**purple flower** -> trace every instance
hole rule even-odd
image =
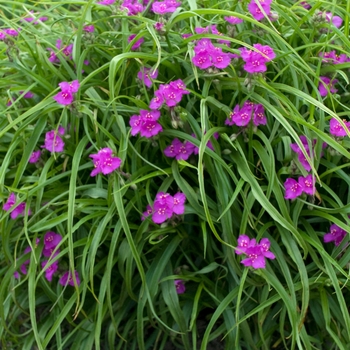
[[[302,177],[302,176],[298,178],[298,182],[301,186],[302,187],[302,191],[309,195],[313,195],[316,193],[315,182],[315,178],[310,174],[305,177]]]
[[[225,16],[224,19],[229,23],[233,25],[238,24],[243,22],[243,19],[237,18],[239,17],[229,16]]]
[[[332,224],[330,227],[330,233],[326,233],[324,236],[324,242],[327,243],[334,241],[334,244],[337,246],[341,243],[345,236],[346,236],[347,232],[335,224]]]
[[[347,132],[349,132],[350,132],[349,128],[350,126],[350,122],[348,122],[345,120],[343,120],[344,123],[347,129],[347,131],[344,128],[336,118],[332,118],[330,121],[330,133],[335,136],[340,137],[347,136]]]
[[[235,249],[235,253],[239,255],[243,254],[250,245],[251,240],[250,239],[247,235],[240,235],[237,240],[238,244],[237,248]],[[252,244],[255,245],[255,244],[256,243]],[[255,238],[254,241],[255,243]]]
[[[31,264],[30,263],[30,259],[28,259],[20,266],[20,270],[25,276],[27,273],[27,265]],[[24,255],[25,255],[32,251],[31,247],[29,246],[27,246],[24,251]],[[37,237],[34,247],[35,249],[38,245],[40,241],[39,237],[38,239]]]
[[[49,262],[50,261],[46,260],[41,263],[42,268],[45,269],[45,278],[50,282],[51,282],[54,274],[58,269],[58,261],[56,261],[54,262],[49,265],[49,263]],[[46,265],[48,265],[47,269],[46,266]]]
[[[128,13],[126,14],[129,16],[136,15],[144,10],[144,6],[141,4],[136,0],[124,0],[121,6],[122,10],[123,8],[127,9]]]
[[[330,12],[326,12],[325,15],[326,21],[333,24],[336,28],[339,28],[342,24],[343,21],[341,17],[337,16],[335,16]]]
[[[306,9],[310,9],[311,8],[311,4],[310,6],[306,1],[302,1],[301,0],[300,5]]]
[[[183,281],[184,280],[174,280],[174,282],[177,294],[183,294],[185,291],[186,290],[185,285]]]
[[[262,45],[258,43],[256,44],[253,45],[253,46],[267,61],[268,62],[274,59],[276,56],[273,50],[270,46],[266,45]]]
[[[72,60],[73,43],[67,46],[62,46],[62,41],[61,39],[57,39],[56,44],[56,48],[62,52],[66,57],[67,59]],[[50,48],[47,49],[51,52],[50,53],[49,61],[53,63],[57,63],[60,62],[60,61],[54,51]]]
[[[55,249],[62,239],[62,237],[60,234],[56,234],[55,232],[50,231],[46,233],[44,237],[44,248],[47,249]]]
[[[16,202],[16,195],[13,193],[11,193],[6,202],[3,206],[3,210],[7,211],[11,211],[10,217],[14,220],[15,219],[20,215],[23,214],[24,216],[26,204],[25,203],[21,203],[14,207],[14,206]],[[31,211],[29,209],[28,212],[28,216],[31,215]]]
[[[258,21],[263,20],[261,19],[265,18],[265,15],[269,15],[271,11],[270,6],[272,2],[272,0],[251,0],[251,1],[248,6],[248,9],[252,16]],[[263,13],[260,8],[260,6],[264,11]],[[259,2],[259,6],[258,4]]]
[[[320,80],[318,88],[319,92],[322,97],[327,96],[329,92],[334,93],[336,93],[338,90],[334,88],[334,84],[335,84],[339,81],[336,79],[332,79],[332,80],[329,78],[324,76],[320,76]]]
[[[263,105],[259,104],[254,104],[253,111],[253,124],[256,126],[261,125],[265,125],[267,124],[267,120],[265,115],[265,111]]]
[[[143,37],[141,38],[135,42],[131,48],[131,50],[137,50],[141,45],[144,41],[144,38]],[[136,36],[136,34],[133,34],[128,37],[128,43],[130,43]]]
[[[41,155],[41,151],[39,150],[37,151],[32,152],[32,153],[28,162],[31,163],[37,163],[39,160]]]
[[[287,199],[294,199],[301,195],[303,191],[303,187],[295,180],[291,178],[287,178],[287,179],[284,184],[285,190],[285,194],[284,198]]]
[[[77,271],[74,271],[76,283],[76,285],[73,279],[73,277],[70,271],[66,271],[61,277],[59,281],[59,282],[62,286],[66,286],[68,284],[74,287],[75,285],[79,286],[80,284],[80,280],[79,275]]]
[[[21,29],[18,29],[18,31],[14,29],[10,28],[12,29],[4,29],[4,33],[9,36],[13,37],[17,37],[19,34],[19,30]]]
[[[95,168],[90,174],[92,177],[97,175],[99,173],[106,175],[111,173],[115,170],[120,167],[121,161],[121,159],[117,157],[113,157],[112,155],[113,151],[109,148],[104,148],[100,150],[99,150],[97,154],[90,154],[89,157],[93,159],[94,167]]]
[[[322,62],[325,63],[334,64],[338,64],[347,62],[348,59],[346,55],[344,54],[337,55],[335,50],[331,51],[322,53],[321,51],[318,56],[322,57]]]
[[[144,81],[142,82],[149,88],[151,87],[153,82],[152,80],[157,78],[158,76],[158,70],[153,70],[150,68],[142,67],[140,71],[138,72],[137,76],[140,81]]]
[[[78,81],[79,80],[75,80],[70,83],[66,82],[63,82],[59,83],[59,87],[61,88],[61,92],[60,92],[52,98],[57,101],[60,104],[65,105],[69,105],[73,102],[74,98],[74,93],[76,93],[79,89],[80,85]]]
[[[164,25],[164,23],[158,22],[157,21],[154,25],[155,30],[159,31],[159,32],[163,31]]]
[[[152,215],[152,219],[154,223],[159,224],[163,223],[164,222],[172,216],[173,212],[172,207],[171,207],[166,203],[162,204],[161,202],[157,201],[155,201],[154,204],[154,211]]]
[[[184,214],[185,210],[185,208],[184,204],[186,201],[186,197],[184,193],[180,192],[177,192],[173,197],[173,212],[178,215],[180,215]]]
[[[194,149],[193,152],[196,156],[199,152],[199,147],[198,147],[194,145],[193,144]],[[213,146],[211,141],[209,140],[207,144],[207,147],[212,150],[214,150]],[[215,132],[213,135],[216,140],[219,138],[219,133]],[[194,132],[191,136],[195,138],[196,138],[196,134],[195,136]]]
[[[56,152],[63,152],[64,148],[64,142],[60,136],[58,135],[56,130],[52,130],[48,132],[47,132],[45,136],[45,143],[41,147],[46,149],[52,153]],[[64,128],[59,127],[61,128],[58,128],[58,133],[62,135],[64,134]]]
[[[88,33],[93,33],[95,29],[94,25],[85,25],[83,28],[84,31]]]
[[[176,7],[172,7],[172,6],[169,7],[165,1],[163,2],[157,2],[159,1],[152,3],[152,11],[156,14],[163,15],[167,13],[173,13],[176,9]]]
[[[269,251],[270,247],[270,242],[268,238],[262,238],[259,244],[261,248],[262,253],[264,256],[265,257],[271,259],[275,259],[275,255],[271,252]]]
[[[153,213],[153,210],[151,206],[149,205],[147,205],[145,213],[144,211],[141,218],[141,221],[143,221],[149,216]]]

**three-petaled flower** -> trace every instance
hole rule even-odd
[[[70,83],[68,82],[63,82],[59,83],[59,88],[60,86],[61,90],[58,94],[53,97],[53,99],[57,101],[57,103],[64,105],[69,105],[73,102],[74,98],[74,93],[78,92],[80,85],[78,81],[79,80],[75,80]]]

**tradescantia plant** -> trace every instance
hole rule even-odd
[[[350,129],[348,84],[350,68],[349,18],[350,1],[238,0],[231,1],[193,0],[136,1],[96,0],[60,2],[15,0],[1,2],[0,51],[0,100],[2,111],[0,122],[0,177],[2,208],[0,216],[0,349],[8,349],[253,349],[347,349],[350,343],[349,220],[350,207],[349,144]]]

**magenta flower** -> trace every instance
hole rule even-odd
[[[266,265],[265,258],[271,259],[275,259],[275,255],[269,251],[270,247],[270,242],[267,238],[263,238],[258,245],[255,239],[250,240],[250,238],[246,235],[240,235],[238,238],[238,245],[236,249],[235,248],[235,253],[239,255],[243,254],[247,255],[247,258],[242,260],[241,262],[245,267],[252,266],[254,269],[265,268]]]
[[[88,33],[93,33],[95,29],[94,25],[85,25],[83,28],[84,31]]]
[[[350,134],[349,126],[350,128],[350,122],[348,122],[345,120],[343,120],[344,123],[347,129],[346,131],[344,128],[336,118],[332,118],[330,121],[330,133],[335,136],[340,137],[347,136],[347,132],[349,132]]]
[[[141,45],[144,41],[144,38],[142,37],[134,43],[131,48],[131,50],[137,50]],[[130,43],[136,36],[136,34],[133,34],[128,37],[128,43]]]
[[[52,153],[54,153],[63,152],[64,148],[64,142],[60,136],[58,135],[59,134],[63,135],[64,133],[64,128],[60,127],[59,129],[58,127],[58,133],[57,135],[57,130],[52,130],[46,133],[45,138],[45,143],[41,147],[46,149]]]
[[[157,201],[155,201],[153,206],[154,210],[152,217],[153,222],[157,224],[160,224],[164,222],[172,216],[173,214],[172,205],[171,207],[166,203],[162,204],[161,202]]]
[[[57,233],[50,231],[46,233],[44,237],[44,249],[52,249],[56,248],[59,243],[61,242],[62,238],[63,237],[59,234],[55,234]]]
[[[238,244],[237,248],[235,249],[235,253],[238,255],[244,254],[246,250],[250,245],[251,240],[250,239],[247,235],[240,235],[237,240]],[[253,244],[254,246],[255,244],[255,238]]]
[[[270,242],[268,238],[262,238],[259,244],[261,248],[262,254],[265,257],[271,259],[275,259],[275,255],[271,252],[269,251],[270,247]]]
[[[306,9],[310,9],[311,8],[311,4],[310,6],[306,1],[302,1],[301,0],[300,5]]]
[[[285,194],[284,198],[287,199],[294,199],[301,195],[303,191],[303,187],[295,180],[291,178],[287,178],[287,179],[284,184],[285,190]]]
[[[147,205],[145,213],[144,211],[141,218],[141,221],[143,221],[149,216],[153,213],[153,210],[151,206],[149,205]]]
[[[102,5],[106,5],[106,6],[114,4],[116,0],[103,0],[99,2],[96,3]]]
[[[19,34],[19,30],[21,29],[18,29],[18,31],[14,29],[10,28],[8,29],[4,29],[4,33],[9,36],[13,37],[17,37]]]
[[[128,12],[127,13],[128,16],[136,15],[144,10],[144,6],[141,4],[136,0],[124,0],[121,6],[122,10],[123,8],[127,9]]]
[[[130,119],[129,124],[131,127],[131,135],[134,136],[138,133],[144,137],[150,138],[156,135],[163,130],[162,126],[156,121],[160,118],[160,112],[156,110],[150,110],[152,111],[144,110],[140,110],[140,115],[133,115]]]
[[[160,84],[159,89],[155,91],[155,97],[151,101],[149,107],[153,110],[159,109],[164,103],[169,107],[175,107],[181,100],[183,95],[191,93],[186,89],[184,82],[180,79],[171,82],[168,84]]]
[[[330,227],[330,232],[325,234],[324,237],[324,242],[327,243],[334,241],[334,244],[337,246],[341,243],[345,236],[346,236],[347,232],[335,224],[332,224]]]
[[[243,19],[237,18],[239,17],[229,16],[225,16],[224,19],[229,23],[233,25],[238,24],[243,22]]]
[[[271,6],[272,0],[251,0],[251,1],[248,6],[248,9],[252,16],[258,21],[259,21],[265,18],[265,15],[270,15],[271,11],[270,4]],[[262,7],[263,11],[260,9]]]
[[[266,125],[267,123],[267,119],[265,115],[265,111],[263,105],[259,104],[254,104],[253,111],[253,123],[255,126],[262,125]]]
[[[61,39],[57,39],[56,44],[56,48],[62,52],[67,59],[72,60],[73,43],[67,46],[62,46],[62,41]],[[53,63],[59,63],[60,61],[55,52],[50,48],[47,49],[51,52],[50,53],[49,61]]]
[[[140,81],[141,81],[149,88],[152,86],[153,82],[153,80],[157,78],[158,76],[158,70],[153,70],[150,68],[144,67],[143,66],[139,72],[138,72],[137,76]]]
[[[199,40],[194,48],[195,55],[192,59],[193,64],[201,69],[207,69],[210,67],[215,67],[220,69],[224,69],[229,65],[231,61],[231,57],[229,53],[224,53],[221,48],[214,46],[209,39],[204,38]],[[213,34],[218,34],[217,30],[215,30]],[[197,31],[204,28],[196,28]],[[225,41],[224,44],[231,43],[226,41]]]
[[[39,160],[41,155],[41,151],[39,150],[37,151],[32,152],[32,153],[28,162],[31,163],[37,163]]]
[[[183,143],[179,140],[176,138],[172,141],[171,145],[165,148],[164,153],[167,157],[174,158],[176,158],[176,160],[186,160],[190,157],[194,150],[195,146],[191,143],[186,141]]]
[[[302,187],[302,191],[309,195],[313,195],[316,193],[315,182],[315,178],[310,174],[305,177],[302,177],[302,176],[298,178],[298,182],[301,186]]]
[[[184,214],[185,210],[185,208],[184,204],[186,201],[186,197],[184,193],[180,192],[177,192],[173,197],[173,213],[180,215]]]
[[[93,159],[94,167],[95,169],[89,174],[93,177],[97,175],[99,173],[106,175],[111,173],[115,170],[120,167],[121,161],[121,159],[117,157],[113,157],[112,155],[113,151],[109,148],[104,148],[100,150],[99,150],[97,154],[90,154],[89,157]]]
[[[152,11],[156,14],[163,15],[167,13],[173,13],[176,9],[176,7],[170,6],[168,6],[166,2],[159,2],[157,1],[152,4]]]
[[[56,261],[52,263],[49,265],[49,261],[47,260],[46,260],[41,263],[42,268],[45,269],[45,278],[50,282],[51,282],[54,274],[58,269],[58,261]],[[50,265],[47,267],[45,266]]]
[[[177,294],[183,294],[185,291],[186,290],[185,285],[183,280],[174,280],[174,282]]]
[[[16,195],[13,193],[11,193],[6,202],[3,206],[3,210],[7,211],[11,211],[10,217],[14,220],[15,219],[20,215],[25,213],[26,205],[25,203],[20,203],[16,206],[14,206],[16,202]],[[28,216],[31,215],[31,211],[29,209],[28,212]]]
[[[61,90],[58,94],[53,97],[53,99],[57,101],[60,104],[65,105],[69,105],[73,102],[74,98],[74,93],[76,93],[79,89],[80,85],[78,81],[79,80],[75,80],[70,83],[66,82],[62,82],[58,84]]]
[[[318,88],[319,92],[322,97],[327,96],[329,92],[332,93],[336,93],[338,90],[334,88],[334,84],[335,84],[339,81],[336,79],[332,79],[332,80],[329,78],[324,76],[320,76],[320,80]]]
[[[337,16],[335,16],[330,12],[326,12],[325,15],[326,21],[333,24],[336,28],[339,28],[342,24],[343,21],[341,17]]]
[[[321,53],[320,51],[319,56],[322,57],[322,62],[324,63],[335,64],[339,64],[344,63],[348,61],[348,57],[344,54],[342,54],[338,55],[335,50],[328,52]]]
[[[256,44],[253,45],[253,46],[267,61],[268,62],[272,60],[276,57],[276,55],[273,50],[272,48],[267,45],[262,45],[258,43]]]
[[[66,286],[68,284],[74,287],[75,285],[79,286],[80,284],[80,280],[79,275],[77,271],[74,271],[76,283],[76,285],[73,279],[73,277],[70,271],[66,271],[61,277],[59,281],[59,282],[62,286]]]
[[[20,266],[20,270],[25,276],[27,273],[27,265],[31,264],[30,263],[30,259],[28,259]],[[24,255],[25,255],[31,252],[32,250],[30,246],[27,246],[24,251]],[[34,247],[35,249],[38,245],[40,241],[39,237],[38,239],[37,237]]]

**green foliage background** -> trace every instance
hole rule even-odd
[[[349,139],[335,140],[329,133],[328,124],[331,117],[347,119],[349,114],[349,95],[347,91],[350,63],[322,66],[319,53],[333,50],[350,55],[349,32],[350,1],[309,1],[313,8],[306,10],[294,1],[274,0],[272,7],[279,17],[277,22],[256,22],[246,11],[246,1],[186,1],[168,20],[164,38],[153,29],[155,18],[149,10],[144,16],[127,17],[93,1],[0,1],[1,27],[23,28],[10,51],[5,43],[0,43],[1,106],[0,125],[0,194],[4,204],[11,191],[31,207],[33,215],[12,221],[8,212],[2,211],[0,221],[0,336],[2,349],[166,349],[171,340],[177,349],[206,349],[214,338],[222,341],[226,349],[349,349],[350,340],[348,236],[338,248],[322,241],[332,222],[349,232]],[[249,90],[236,62],[213,77],[192,66],[193,40],[204,37],[230,40],[232,53],[239,53],[238,48],[259,42],[274,48],[277,56],[269,66],[265,78],[257,77]],[[192,93],[184,96],[181,105],[184,128],[173,129],[168,114],[163,111],[161,121],[164,129],[155,144],[146,139],[130,136],[129,117],[147,107],[157,85],[181,78]],[[303,148],[298,135],[317,140],[311,169],[317,178],[317,196],[311,200],[303,197],[291,202],[284,199],[283,181],[290,175],[291,141]],[[42,243],[29,255],[23,256],[23,250],[51,229],[64,237],[57,258],[62,268],[79,271],[81,286],[62,288],[56,276],[51,283],[46,281],[40,262]],[[164,227],[140,220],[141,214],[159,191],[182,192],[188,197],[184,222]],[[243,233],[257,239],[269,237],[276,260],[268,261],[266,270],[251,271],[243,266],[234,251],[238,235]],[[233,140],[229,137],[239,130],[223,124],[235,105],[246,99],[262,104],[267,112],[268,124]],[[44,134],[60,125],[68,129],[64,154],[44,155],[44,161],[37,166],[28,163],[31,152],[43,144]],[[123,172],[91,178],[92,163],[89,155],[104,147],[111,147],[121,159]],[[162,152],[175,136],[199,145],[199,155],[186,162],[167,159]],[[52,98],[58,91],[58,82],[77,80],[81,83],[75,110],[62,108]],[[136,84],[136,74],[143,65],[158,67],[160,76],[150,91]],[[311,20],[318,10],[333,12],[344,19],[341,29],[323,23],[324,33]],[[61,64],[50,63],[48,47],[54,49],[58,37],[67,45],[74,42],[73,63],[58,52]],[[318,92],[319,77],[326,74],[339,78],[338,94],[322,99]],[[180,35],[217,22],[224,36],[196,34],[185,40]],[[244,18],[234,38],[226,36],[223,15]],[[36,26],[19,21],[33,9],[50,19]],[[126,38],[133,33],[145,39],[142,51],[132,52]],[[16,281],[12,275],[29,256],[31,261],[27,275]],[[34,100],[19,98],[9,107],[5,106],[9,98],[20,91],[33,91]],[[173,279],[186,280],[186,294],[176,295]],[[84,34],[83,25],[91,22],[96,28],[93,41]],[[214,152],[205,146],[210,138]],[[205,321],[205,330],[200,328],[199,320]],[[212,137],[215,132],[221,133],[217,141]],[[322,151],[322,142],[327,142],[328,148]],[[299,165],[297,173],[307,175]]]

